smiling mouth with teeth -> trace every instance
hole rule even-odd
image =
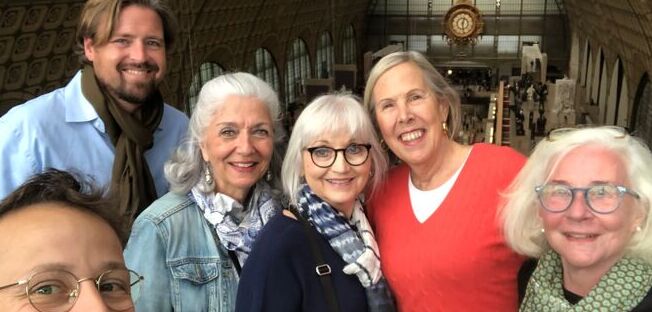
[[[406,133],[402,134],[400,137],[401,140],[407,142],[416,140],[423,136],[424,132],[421,130],[416,130]]]
[[[347,184],[353,180],[352,178],[347,178],[349,179],[326,179],[327,182],[334,184]]]
[[[252,167],[256,164],[252,162],[253,163],[232,163],[233,166],[243,168],[247,168]]]
[[[147,74],[151,72],[152,71],[147,70],[133,69],[126,69],[128,70],[124,70],[124,72],[131,74],[137,75],[140,74]]]
[[[569,233],[565,233],[564,235],[569,238],[574,239],[592,239],[598,236],[597,234],[579,234]]]

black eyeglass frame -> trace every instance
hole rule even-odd
[[[620,207],[623,198],[626,193],[632,196],[637,199],[640,199],[640,195],[636,192],[624,186],[619,185],[607,184],[594,185],[589,187],[582,188],[578,187],[571,187],[561,184],[554,186],[560,186],[564,187],[569,190],[571,194],[571,198],[568,204],[565,209],[559,210],[552,210],[547,207],[546,206],[542,197],[543,191],[546,186],[551,186],[555,184],[544,184],[546,185],[535,186],[535,192],[537,193],[537,197],[542,207],[547,211],[553,213],[561,213],[567,211],[573,203],[575,199],[575,194],[579,191],[583,192],[585,202],[591,211],[595,213],[603,215],[612,213]],[[598,211],[592,207],[591,202],[588,198],[588,194],[590,189],[597,187],[602,187],[607,185],[615,187],[618,192],[618,203],[612,210],[606,211]]]
[[[324,168],[330,168],[335,162],[338,156],[339,152],[342,152],[344,158],[347,163],[352,166],[359,166],[365,163],[368,159],[370,154],[370,150],[372,146],[371,144],[360,144],[354,143],[350,144],[343,148],[337,149],[327,146],[317,146],[304,149],[309,152],[312,161],[317,167]],[[366,150],[366,157],[361,162],[356,164],[352,163],[347,157],[346,150],[353,146],[364,147]],[[326,166],[321,165],[316,162],[314,158],[314,151],[318,149],[328,149],[334,152],[335,154],[330,164]]]
[[[106,270],[96,277],[89,277],[78,279],[76,275],[66,270],[58,269],[53,270],[49,270],[36,272],[32,274],[27,278],[6,285],[0,286],[0,291],[6,289],[17,286],[25,286],[25,293],[32,307],[38,311],[42,311],[33,303],[29,288],[31,279],[39,274],[57,272],[62,272],[68,274],[74,278],[76,287],[70,290],[69,297],[75,297],[74,301],[70,307],[61,312],[67,312],[73,308],[79,298],[81,287],[80,283],[84,281],[92,280],[96,288],[100,291],[101,282],[103,277],[112,272],[119,270],[124,270],[138,278],[133,283],[130,279],[129,283],[130,287],[134,286],[144,280],[143,276],[132,270],[126,269],[114,269]],[[132,297],[132,303],[134,303],[138,299]],[[134,306],[133,304],[132,306],[120,311],[124,311]]]

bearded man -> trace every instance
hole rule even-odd
[[[91,177],[95,183],[106,188],[120,200],[119,212],[130,224],[134,217],[154,200],[168,191],[168,184],[164,177],[163,168],[165,162],[186,134],[188,119],[183,113],[164,103],[158,88],[166,73],[166,56],[173,43],[176,24],[173,16],[160,0],[90,0],[85,3],[78,26],[75,52],[79,55],[82,67],[65,87],[52,91],[13,108],[0,119],[0,200],[6,196],[33,175],[51,168],[75,171]]]

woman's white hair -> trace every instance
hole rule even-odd
[[[601,147],[613,152],[622,158],[631,188],[641,196],[638,203],[645,217],[641,225],[641,230],[635,233],[625,250],[626,254],[638,257],[652,263],[652,220],[650,216],[652,192],[652,154],[644,142],[638,138],[628,135],[612,127],[602,127],[575,129],[554,138],[554,140],[544,139],[536,146],[525,165],[509,187],[506,196],[506,204],[500,213],[503,221],[506,241],[516,252],[532,257],[540,257],[549,247],[542,232],[543,224],[538,212],[540,205],[534,188],[546,183],[553,171],[569,152],[579,147],[588,145]]]
[[[356,97],[346,94],[328,94],[319,97],[312,101],[302,112],[295,123],[288,145],[282,167],[282,181],[283,189],[291,204],[297,204],[297,196],[300,186],[303,182],[302,174],[303,170],[303,150],[324,134],[347,133],[354,139],[372,145],[369,160],[373,162],[372,167],[373,176],[368,186],[371,197],[384,178],[388,165],[387,158],[379,143],[375,130],[368,115]]]
[[[275,146],[269,169],[273,176],[278,174],[282,157],[278,154],[283,151],[275,147],[282,143],[285,134],[280,121],[280,106],[277,94],[265,81],[249,73],[238,72],[221,75],[205,83],[200,91],[197,103],[190,119],[188,131],[186,136],[181,144],[165,164],[165,175],[170,184],[170,190],[175,193],[186,194],[192,187],[196,186],[203,192],[209,193],[214,191],[214,183],[207,183],[203,177],[206,166],[201,154],[200,145],[206,128],[214,117],[215,112],[225,104],[228,97],[234,95],[255,97],[264,103],[267,108],[274,126],[274,140]]]

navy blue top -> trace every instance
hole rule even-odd
[[[307,235],[300,222],[278,213],[267,223],[260,233],[254,244],[253,249],[244,266],[240,278],[235,311],[281,311],[285,312],[298,311],[329,311],[323,288],[315,271],[316,264],[312,255]],[[364,289],[355,275],[347,275],[342,272],[345,263],[324,238],[315,231],[319,246],[325,261],[330,265],[332,271],[331,276],[340,311],[367,311],[367,301]]]

